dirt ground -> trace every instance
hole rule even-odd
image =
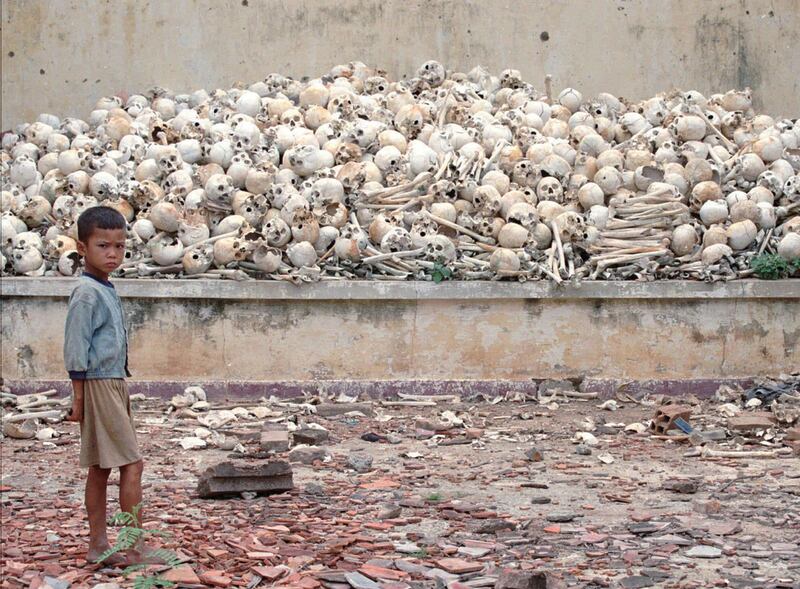
[[[308,405],[212,402],[212,410],[268,406],[267,418],[241,417],[216,430],[240,442],[247,456],[259,456],[259,435],[265,419],[291,429],[313,422],[328,430],[330,439],[322,444],[330,457],[309,465],[293,461],[294,491],[270,496],[203,500],[196,495],[198,476],[208,465],[227,459],[233,452],[213,447],[184,451],[178,441],[196,433],[211,440],[191,411],[182,409],[167,415],[168,402],[150,399],[136,403],[137,431],[145,460],[145,508],[148,528],[168,530],[171,537],[152,541],[177,552],[186,563],[171,577],[185,586],[213,586],[384,589],[494,587],[504,568],[547,571],[547,587],[800,587],[800,460],[782,443],[785,427],[745,433],[730,430],[717,401],[689,399],[695,405],[690,423],[700,431],[723,428],[725,438],[696,447],[674,431],[663,440],[643,430],[660,399],[631,400],[628,396],[614,412],[600,407],[599,400],[560,399],[551,404],[528,401],[441,403],[420,407],[370,405],[375,415],[365,416],[343,403],[337,415],[321,417]],[[116,570],[85,563],[87,530],[82,505],[83,472],[78,468],[79,428],[66,422],[53,426],[62,436],[49,441],[4,439],[2,445],[2,587],[85,587],[100,583],[133,584]],[[703,449],[783,451],[770,458],[724,458],[703,456]],[[117,490],[108,493],[115,511]],[[589,432],[580,445],[576,433]],[[365,577],[344,575],[359,570]]]

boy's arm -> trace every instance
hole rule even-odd
[[[91,345],[93,330],[93,306],[90,302],[79,300],[72,301],[69,307],[65,324],[64,353],[65,366],[71,380],[85,380],[88,368],[89,352]]]
[[[72,406],[67,416],[67,421],[81,422],[83,418],[83,410],[84,380],[72,380],[73,397]]]
[[[84,383],[88,366],[89,351],[93,332],[93,306],[89,301],[75,300],[70,303],[65,324],[64,357],[65,366],[71,379],[73,392],[72,401],[72,406],[67,416],[67,421],[81,422],[83,418],[84,398]]]

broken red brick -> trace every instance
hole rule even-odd
[[[205,584],[224,588],[230,586],[232,582],[231,578],[225,575],[225,571],[219,570],[209,570],[199,574],[199,579]]]
[[[163,579],[181,585],[200,585],[201,581],[190,565],[185,564],[169,570],[160,577]]]
[[[442,569],[449,573],[456,574],[462,574],[480,571],[483,569],[484,565],[481,563],[470,562],[459,558],[444,558],[436,561],[436,564]]]
[[[688,422],[693,410],[692,406],[680,405],[663,405],[657,409],[650,426],[651,430],[658,434],[665,434],[670,430],[676,428],[675,423],[675,419],[682,418]]]
[[[358,570],[363,574],[375,580],[400,580],[408,578],[409,574],[406,572],[365,564]]]

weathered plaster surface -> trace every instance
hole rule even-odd
[[[437,286],[429,284],[322,283],[285,291],[278,283],[247,284],[182,281],[117,281],[130,326],[131,365],[137,379],[176,381],[232,381],[525,380],[545,378],[575,378],[651,380],[744,378],[796,370],[800,363],[800,281],[745,281],[719,285],[675,283],[596,283],[555,291],[547,284],[455,283]],[[61,351],[66,303],[72,280],[3,279],[2,364],[4,379],[63,379]],[[228,287],[252,287],[245,298],[226,296]],[[518,288],[513,299],[503,287]]]
[[[676,87],[708,93],[749,86],[754,90],[756,106],[774,115],[800,116],[800,77],[796,74],[800,40],[800,0],[719,0],[712,2],[631,0],[493,1],[471,0],[339,0],[335,2],[262,0],[113,0],[2,0],[2,129],[35,118],[40,112],[86,117],[100,95],[141,92],[156,84],[181,92],[228,86],[238,81],[252,83],[275,71],[298,77],[321,75],[335,64],[357,59],[386,69],[393,77],[410,76],[423,61],[434,58],[463,71],[481,63],[498,73],[505,68],[518,68],[525,77],[542,85],[545,74],[553,74],[555,89],[573,85],[589,96],[605,90],[634,100]]]

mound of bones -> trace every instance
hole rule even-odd
[[[759,253],[776,253],[790,262],[800,257],[800,122],[754,113],[749,89],[705,96],[696,91],[670,91],[636,103],[604,92],[590,100],[571,87],[554,94],[549,76],[541,93],[511,68],[494,75],[481,66],[461,74],[429,60],[410,79],[391,81],[383,72],[356,61],[335,67],[321,77],[303,82],[274,73],[253,85],[181,94],[156,86],[144,94],[100,98],[87,121],[44,114],[2,136],[2,251],[0,261],[4,274],[69,277],[80,271],[76,219],[87,208],[101,203],[119,210],[129,222],[127,258],[118,274],[125,277],[266,278],[303,282],[330,279],[429,280],[444,269],[452,279],[549,279],[555,281],[591,279],[730,279],[751,275],[750,260]]]

